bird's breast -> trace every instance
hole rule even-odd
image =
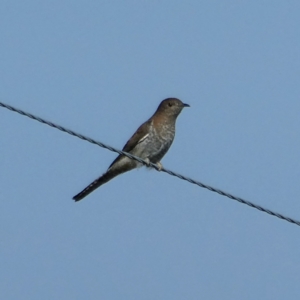
[[[175,126],[160,126],[162,127],[153,126],[153,122],[149,127],[149,131],[147,137],[141,140],[137,146],[133,149],[132,154],[144,159],[148,158],[151,162],[155,163],[159,162],[166,153],[170,147],[173,141],[175,134]]]
[[[163,126],[156,128],[152,127],[151,137],[150,137],[148,146],[149,148],[149,159],[154,163],[159,162],[169,149],[174,139],[175,133],[175,128],[171,126]]]

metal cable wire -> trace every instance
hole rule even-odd
[[[91,143],[107,149],[116,153],[124,155],[141,163],[145,165],[149,166],[149,163],[140,158],[133,155],[129,153],[122,151],[110,146],[80,134],[56,124],[18,109],[4,103],[0,102],[0,106],[7,109],[20,114],[47,125],[69,134]],[[258,210],[266,213],[270,215],[286,221],[296,225],[300,226],[300,221],[295,220],[291,218],[285,216],[279,213],[274,212],[259,205],[255,204],[251,202],[235,196],[231,194],[205,184],[169,170],[162,167],[161,171],[173,176],[177,177],[188,182],[209,190],[231,199],[247,205]],[[150,166],[158,170],[160,169],[156,164],[150,163]]]

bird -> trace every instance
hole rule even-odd
[[[142,124],[124,146],[122,150],[140,158],[144,160],[149,164],[150,162],[157,165],[159,171],[163,168],[163,167],[160,161],[170,148],[175,136],[175,124],[178,116],[185,107],[191,107],[189,105],[176,98],[167,98],[161,102],[155,112],[147,121]],[[115,177],[121,174],[142,166],[142,164],[121,154],[111,163],[111,164],[105,173],[90,184],[79,193],[72,198],[76,202],[81,200],[102,185],[106,183]]]

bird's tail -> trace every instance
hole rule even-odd
[[[76,202],[81,200],[92,192],[100,186],[112,179],[116,176],[119,175],[108,171],[108,172],[105,173],[100,177],[95,180],[85,188],[79,193],[72,198],[76,201]]]
[[[81,200],[92,192],[96,189],[102,185],[106,183],[115,177],[121,174],[131,170],[136,167],[136,163],[132,160],[125,160],[125,163],[120,166],[118,163],[117,158],[109,168],[106,173],[105,173],[101,176],[95,180],[89,185],[79,193],[73,197],[73,198],[76,202]],[[122,157],[118,160],[122,163],[121,159]]]

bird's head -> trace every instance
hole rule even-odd
[[[166,116],[177,118],[177,117],[180,113],[184,107],[190,107],[190,105],[184,103],[180,100],[176,98],[168,98],[164,100],[163,100],[158,107],[156,113],[163,114],[168,115]]]

